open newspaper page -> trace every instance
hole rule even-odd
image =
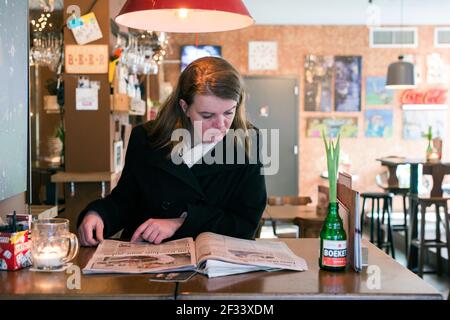
[[[111,240],[105,240],[99,245],[91,259],[83,270],[84,274],[99,273],[154,273],[191,270],[195,270],[196,264],[195,246],[192,238],[184,238],[157,245],[146,243],[134,243]]]
[[[271,271],[281,269],[295,270],[300,271],[307,270],[307,265],[305,260],[295,255],[284,242],[280,242],[264,240],[257,240],[259,241],[239,239],[212,233],[201,233],[196,240],[196,252],[198,264],[198,271],[212,277],[262,270]]]

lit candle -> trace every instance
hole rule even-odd
[[[65,257],[65,253],[59,248],[51,247],[46,247],[41,251],[33,255],[33,263],[35,267],[40,268],[55,268],[59,267],[63,265],[63,258]]]

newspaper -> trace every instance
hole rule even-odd
[[[307,270],[307,265],[305,260],[295,255],[284,242],[279,242],[264,240],[245,240],[207,232],[199,235],[195,241],[191,238],[176,240],[157,245],[145,243],[134,243],[106,240],[101,243],[83,271],[87,274],[92,273],[154,273],[195,270],[210,277],[214,277],[261,270],[271,271],[283,269],[300,271]]]
[[[157,245],[145,243],[134,243],[111,240],[104,240],[99,246],[91,259],[83,270],[84,274],[95,273],[136,273],[169,272],[177,271],[192,270],[196,268],[195,246],[192,238],[186,238]]]

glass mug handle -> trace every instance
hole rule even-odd
[[[70,248],[67,256],[63,259],[64,263],[70,262],[71,261],[75,258],[78,253],[79,249],[79,243],[76,235],[72,233],[70,233],[66,236],[70,243]]]

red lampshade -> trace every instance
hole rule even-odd
[[[243,28],[251,25],[255,22],[241,0],[128,0],[115,20],[119,24],[128,27],[145,30],[186,33],[194,33],[215,32],[233,30]]]

